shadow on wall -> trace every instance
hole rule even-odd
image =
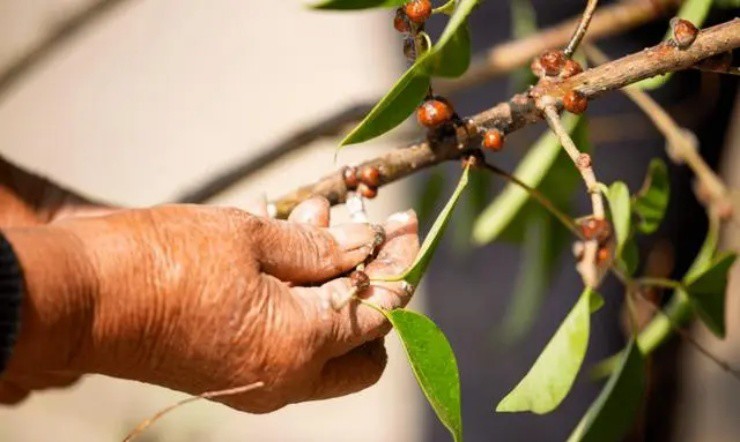
[[[310,12],[299,2],[161,0],[123,2],[95,25],[80,34],[0,98],[0,152],[13,161],[90,195],[128,205],[148,205],[163,202],[249,153],[257,154],[269,141],[352,102],[380,92],[391,83],[401,68],[394,46],[396,37],[386,14],[323,14]],[[251,416],[205,402],[185,407],[154,426],[149,440],[285,441],[342,440],[407,442],[422,439],[421,399],[396,338],[389,338],[390,364],[378,386],[347,398],[293,406],[267,416]],[[183,395],[135,383],[92,376],[71,390],[38,394],[17,408],[0,410],[0,439],[10,441],[60,440],[81,442],[120,439],[139,421]],[[0,5],[0,67],[5,65],[42,37],[50,24],[92,2],[88,1],[30,2],[16,0]],[[220,198],[218,203],[236,205],[261,191],[275,196],[333,170],[334,141],[328,141],[284,160]],[[409,205],[407,183],[391,187],[369,209],[374,219]],[[355,161],[389,145],[380,143],[341,155],[340,162]]]

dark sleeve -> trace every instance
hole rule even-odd
[[[0,374],[5,370],[18,333],[20,321],[20,310],[23,293],[23,281],[18,261],[11,246],[0,232]]]

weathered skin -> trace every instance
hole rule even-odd
[[[250,393],[218,399],[228,405],[249,412],[269,412],[291,403],[345,395],[375,384],[384,369],[386,358],[382,337],[390,329],[382,315],[368,307],[353,302],[336,312],[330,301],[350,294],[349,279],[342,276],[368,257],[378,233],[366,224],[351,224],[329,227],[329,203],[322,199],[310,199],[295,209],[288,221],[277,221],[236,209],[190,205],[173,205],[137,210],[102,209],[90,203],[56,206],[52,212],[27,201],[38,201],[23,194],[23,186],[0,180],[0,201],[15,201],[0,208],[0,226],[21,260],[27,287],[21,333],[7,372],[0,379],[0,403],[18,403],[33,390],[69,385],[84,373],[98,373],[152,383],[194,394],[264,381],[265,386]],[[396,274],[411,264],[418,250],[417,218],[410,212],[394,215],[384,225],[387,238],[366,270],[370,276]],[[406,305],[409,295],[396,282],[372,287],[362,296],[385,307]],[[251,204],[251,213],[264,214],[264,204]],[[13,207],[14,213],[5,213],[5,207]]]

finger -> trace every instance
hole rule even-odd
[[[367,258],[375,245],[378,234],[369,224],[351,223],[329,228],[319,228],[276,220],[269,220],[262,218],[252,218],[249,232],[255,243],[256,257],[262,271],[284,281],[298,284],[305,283],[318,283],[326,281],[350,270]]]
[[[362,345],[339,357],[329,360],[322,371],[318,387],[311,399],[315,400],[332,398],[346,395],[360,391],[373,385],[379,380],[387,364],[387,354],[382,337],[381,338]]]
[[[328,227],[330,220],[330,203],[326,198],[320,197],[313,197],[299,204],[291,213],[287,220],[294,223],[307,224],[319,227]]]
[[[12,383],[5,381],[0,381],[0,404],[7,405],[15,405],[21,402],[25,399],[30,395],[30,391],[26,389],[19,387]]]
[[[244,204],[243,210],[253,215],[261,217],[269,217],[267,205],[267,200],[264,194],[258,197],[248,199]]]
[[[323,329],[327,351],[332,356],[343,354],[364,343],[385,335],[390,329],[390,325],[382,314],[369,306],[352,302],[339,310],[334,310],[331,304],[353,294],[353,289],[349,278],[338,278],[316,288],[294,288],[293,292],[305,302],[313,305],[320,320],[315,323]],[[381,247],[377,258],[367,266],[366,271],[371,278],[394,276],[400,274],[412,264],[419,250],[418,231],[418,222],[413,211],[391,216],[385,225],[387,240]],[[405,306],[410,299],[412,291],[407,289],[403,282],[376,282],[357,296],[384,309],[391,309]]]

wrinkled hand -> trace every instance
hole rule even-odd
[[[329,208],[326,200],[313,199],[298,206],[287,222],[254,216],[240,210],[200,206],[166,206],[145,210],[122,211],[106,217],[64,220],[49,228],[72,244],[81,244],[82,251],[67,257],[70,262],[83,262],[81,280],[96,281],[80,306],[58,305],[71,299],[58,300],[52,312],[78,312],[64,321],[46,319],[54,316],[46,310],[29,315],[39,319],[25,326],[8,370],[10,380],[43,365],[50,372],[98,373],[148,382],[194,394],[264,381],[265,387],[246,394],[217,399],[235,408],[252,412],[268,412],[291,403],[340,396],[360,390],[376,382],[386,365],[382,337],[391,329],[381,314],[354,301],[336,312],[331,301],[351,294],[351,284],[344,275],[369,256],[378,233],[366,224],[348,224],[329,228]],[[384,225],[387,238],[365,271],[370,275],[396,275],[410,265],[418,250],[417,218],[410,212],[391,217]],[[397,282],[372,286],[361,295],[377,305],[390,308],[405,305],[410,296]],[[27,233],[10,237],[16,247],[34,241]],[[30,263],[42,258],[29,251],[21,260]],[[38,300],[37,305],[47,305],[54,300]],[[54,277],[43,273],[29,279]],[[78,324],[62,328],[61,323]]]
[[[0,157],[0,228],[24,227],[37,226],[74,217],[83,217],[105,215],[118,209],[112,206],[94,202],[67,190],[46,179],[27,172],[17,167]],[[15,404],[28,396],[30,390],[70,386],[79,379],[80,374],[65,372],[46,372],[37,369],[12,376],[6,374],[0,377],[0,404]]]
[[[71,217],[103,215],[111,212],[116,209],[111,206],[95,202],[67,190],[44,178],[27,172],[11,164],[0,156],[0,227],[30,226],[44,224]]]

